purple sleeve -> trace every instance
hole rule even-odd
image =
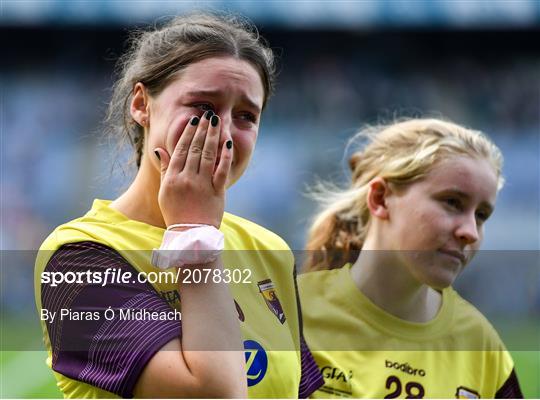
[[[302,374],[299,389],[299,398],[303,399],[309,397],[310,395],[324,384],[324,379],[303,337],[301,337],[301,356]]]
[[[47,327],[52,350],[52,369],[68,377],[95,386],[123,397],[133,397],[133,389],[144,367],[157,351],[167,343],[181,335],[181,322],[173,313],[173,308],[147,283],[140,283],[135,278],[137,271],[115,251],[103,245],[91,242],[81,242],[62,246],[52,257],[45,268],[45,272],[69,272],[85,274],[103,273],[109,268],[116,271],[130,272],[132,277],[129,283],[109,283],[105,285],[98,283],[61,283],[55,286],[42,283],[41,297],[43,309],[57,313],[53,321],[47,320]],[[155,313],[172,316],[163,320],[147,317]],[[115,311],[113,319],[111,313],[108,309]],[[122,318],[119,310],[125,311]],[[65,313],[61,319],[62,309]]]
[[[303,333],[303,328],[302,313],[296,277],[296,268],[295,266],[294,281],[297,301],[300,331],[300,341],[301,363],[301,380],[299,386],[299,391],[298,395],[300,399],[307,398],[315,391],[324,384],[324,379],[305,341]]]
[[[514,369],[513,369],[505,383],[502,386],[495,394],[495,398],[499,399],[502,398],[513,398],[520,399],[524,398],[520,386],[517,376]]]

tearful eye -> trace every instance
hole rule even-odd
[[[254,123],[258,122],[257,121],[257,117],[254,114],[249,112],[247,112],[239,114],[238,118],[242,120],[248,121]]]
[[[205,112],[209,110],[215,111],[214,107],[212,104],[208,103],[195,103],[197,104],[193,104],[192,107],[197,109],[201,111],[201,112]]]

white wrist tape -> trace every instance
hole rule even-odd
[[[151,263],[158,268],[165,269],[193,264],[204,264],[215,261],[224,249],[224,236],[219,230],[214,227],[209,225],[191,224],[175,224],[167,228],[163,237],[161,245],[159,249],[153,249]],[[177,231],[169,230],[177,227],[192,227],[191,229],[183,231]]]

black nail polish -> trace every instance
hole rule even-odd
[[[210,119],[214,114],[215,113],[211,110],[207,110],[204,115],[207,120],[211,120]]]
[[[214,115],[215,116],[212,116],[211,120],[211,124],[213,127],[217,126],[217,125],[219,121],[219,120],[218,116]]]
[[[160,156],[158,151],[154,151],[155,154],[158,160],[162,160],[160,158]]]
[[[192,118],[190,123],[191,123],[192,126],[194,126],[198,124],[200,120],[198,116],[197,118],[196,116]]]
[[[232,141],[233,140],[228,140],[226,143],[226,145],[227,149],[231,149],[233,144]]]

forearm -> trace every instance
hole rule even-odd
[[[180,287],[182,310],[182,336],[181,340],[182,356],[187,367],[196,382],[201,382],[201,385],[216,392],[206,394],[210,397],[247,397],[247,391],[245,371],[245,359],[239,324],[231,294],[228,285],[224,283],[214,283],[211,279],[205,283],[179,283]]]

